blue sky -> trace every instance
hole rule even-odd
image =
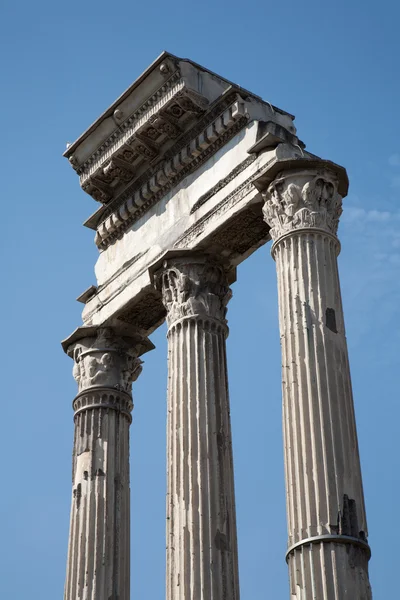
[[[71,362],[62,352],[59,342],[80,324],[81,306],[74,299],[94,281],[93,267],[97,254],[92,232],[80,225],[96,208],[94,201],[79,189],[77,177],[62,155],[67,141],[72,141],[164,50],[190,58],[296,115],[299,136],[311,151],[347,167],[351,185],[339,231],[343,249],[339,260],[372,551],[371,578],[375,600],[397,597],[398,513],[400,486],[399,452],[400,244],[400,152],[399,5],[393,1],[281,2],[161,2],[143,3],[70,0],[66,2],[3,0],[0,10],[1,116],[2,296],[2,434],[0,440],[2,483],[0,498],[0,597],[13,600],[62,598],[65,571],[71,487],[72,412],[71,403],[76,391]],[[228,313],[231,332],[228,343],[236,479],[242,600],[257,598],[287,599],[286,532],[281,425],[280,357],[275,266],[266,245],[240,267]],[[161,600],[164,596],[166,331],[164,325],[151,337],[157,349],[145,357],[144,371],[135,385],[135,414],[131,432],[132,480],[132,599]]]

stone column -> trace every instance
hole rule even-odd
[[[287,556],[290,574],[291,600],[369,600],[371,596],[368,574],[369,547],[367,541],[367,527],[347,348],[337,262],[340,246],[336,236],[342,201],[338,191],[338,175],[341,169],[321,162],[321,168],[288,171],[280,174],[269,186],[265,194],[264,216],[270,226],[273,242],[272,255],[276,262],[278,279],[280,332],[282,352],[283,420],[289,541]]]
[[[232,448],[226,358],[226,339],[228,331],[225,317],[227,304],[231,295],[223,268],[205,256],[187,256],[164,259],[162,269],[156,273],[156,286],[162,290],[163,301],[167,311],[168,335],[168,405],[167,450],[168,486],[167,499],[167,600],[239,600],[238,565]]]
[[[73,456],[73,488],[67,570],[64,600],[130,600],[130,496],[129,473],[129,430],[133,405],[131,393],[132,381],[136,380],[141,370],[141,361],[137,358],[144,342],[127,337],[118,336],[109,328],[99,329],[89,337],[83,337],[68,348],[68,354],[74,358],[73,373],[80,390],[73,403],[75,428]]]

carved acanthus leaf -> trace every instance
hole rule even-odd
[[[96,337],[85,338],[76,344],[73,351],[74,366],[73,375],[78,384],[79,392],[94,386],[107,387],[130,393],[132,384],[140,375],[142,362],[137,356],[134,346],[130,347],[124,339],[115,335],[110,328],[100,328]]]
[[[163,302],[167,312],[167,321],[169,326],[178,320],[186,317],[197,316],[205,319],[209,318],[219,320],[226,324],[227,305],[232,294],[227,282],[226,274],[222,267],[206,258],[198,260],[189,256],[187,260],[180,258],[165,261],[163,268],[156,274],[156,285],[162,292]]]
[[[337,181],[334,175],[325,169],[321,172],[307,171],[292,173],[278,178],[271,183],[267,191],[263,194],[265,201],[263,211],[265,220],[271,227],[270,234],[274,241],[293,230],[315,228],[325,230],[332,234],[336,235],[340,216],[342,212],[342,199],[337,190]]]

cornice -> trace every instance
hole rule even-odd
[[[179,57],[164,50],[142,73],[97,119],[88,128],[74,143],[68,144],[67,148],[63,154],[64,157],[69,158],[75,151],[96,129],[104,120],[111,116],[132,93],[137,91],[146,80],[151,77],[153,72],[157,70],[166,75],[182,66],[189,65],[193,67],[200,73],[206,73],[231,87],[236,89],[241,93],[245,95],[249,95],[258,100],[263,101],[261,97],[226,78],[203,66],[187,58]],[[294,119],[293,115],[277,107],[273,106],[274,111],[290,117]]]
[[[141,84],[149,75],[157,67],[164,61],[172,62],[176,66],[179,60],[179,58],[174,55],[164,51],[142,72],[142,73],[96,120],[86,129],[82,135],[71,144],[67,148],[63,154],[64,157],[68,158],[76,149],[98,126],[103,120],[112,115],[114,111],[134,90],[138,88]]]
[[[135,112],[125,119],[123,115],[119,117],[118,109],[115,110],[113,116],[116,123],[117,127],[107,139],[103,141],[81,166],[77,166],[73,155],[69,156],[69,161],[80,177],[81,185],[85,182],[91,174],[95,172],[103,162],[117,151],[122,144],[129,143],[130,138],[156,113],[160,111],[174,96],[184,88],[185,84],[178,69],[160,87],[153,95],[148,98]]]
[[[132,185],[137,185],[137,180],[155,164],[165,159],[175,140],[185,139],[184,132],[208,110],[209,101],[202,95],[188,88],[182,79],[176,79],[178,71],[169,79],[170,89],[167,83],[124,123],[80,166],[73,155],[70,158],[71,163],[79,175],[82,189],[104,205],[120,199]],[[114,115],[114,121],[117,114],[122,113],[117,108]]]
[[[203,115],[199,115],[194,125],[189,130],[184,133],[163,153],[162,160],[158,160],[155,164],[150,164],[144,172],[127,186],[123,192],[102,207],[104,211],[101,215],[101,221],[104,221],[107,217],[113,213],[139,189],[154,175],[164,167],[168,170],[168,166],[166,166],[166,161],[172,161],[177,154],[190,145],[193,139],[200,135],[212,122],[223,114],[223,112],[237,100],[242,100],[235,89],[222,98],[213,103]],[[173,171],[173,165],[171,165],[171,175]]]
[[[96,243],[100,250],[104,250],[123,235],[141,216],[187,176],[197,169],[226,143],[251,120],[267,119],[266,113],[286,115],[293,119],[291,115],[272,106],[250,92],[191,61],[163,52],[156,60],[64,153],[79,176],[82,189],[102,205],[84,224],[96,231]],[[272,116],[274,143],[281,138],[277,135],[286,123],[284,119]],[[221,189],[238,173],[235,169],[217,188]],[[271,142],[271,131],[268,139],[258,141],[263,151]],[[207,200],[207,194],[198,201],[192,212]],[[239,169],[245,168],[254,158],[249,158]]]
[[[152,176],[147,175],[145,182],[134,192],[126,192],[118,199],[121,205],[117,208],[98,226],[95,240],[98,247],[104,250],[117,239],[145,212],[152,206],[173,187],[204,162],[239,131],[248,121],[249,116],[245,109],[244,101],[235,93],[234,100],[226,109],[215,118],[196,135],[196,131],[190,131],[187,136],[180,142],[181,150],[176,152],[170,159],[164,161],[159,169],[155,170]],[[222,109],[219,105],[218,113]],[[140,182],[136,181],[135,187]]]

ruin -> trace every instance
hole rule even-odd
[[[166,600],[240,600],[233,468],[226,357],[227,309],[237,265],[270,239],[277,270],[282,361],[283,421],[288,531],[287,563],[290,571],[290,600],[370,600],[368,569],[370,555],[337,261],[340,245],[336,234],[348,183],[345,168],[309,153],[297,135],[293,116],[200,65],[165,52],[64,152],[85,190],[100,206],[84,225],[94,230],[99,255],[95,268],[97,283],[82,293],[83,323],[61,344],[71,358],[79,392],[74,400],[73,485],[65,600],[130,600],[130,539],[129,431],[132,407],[132,386],[142,370],[142,355],[154,348],[148,337],[166,318],[168,327],[167,540]]]

